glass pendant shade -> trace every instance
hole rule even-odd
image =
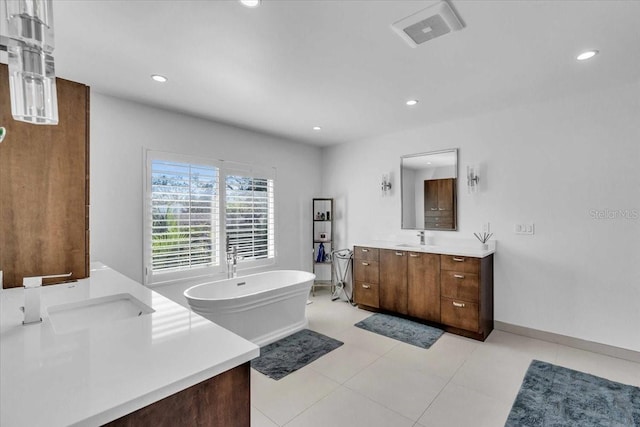
[[[14,40],[20,41],[28,45],[37,46],[41,49],[51,53],[55,47],[53,27],[53,20],[52,5],[50,0],[5,0],[7,16],[9,37]]]
[[[9,63],[9,82],[11,94],[11,104],[12,114],[15,120],[36,124],[45,124],[54,125],[58,123],[57,92],[53,57],[44,51],[37,48],[25,45],[9,45],[8,49]]]

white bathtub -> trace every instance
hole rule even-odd
[[[184,293],[192,310],[198,314],[260,346],[268,344],[307,327],[306,306],[310,289],[316,276],[308,272],[289,270],[279,270],[201,284],[189,288]]]

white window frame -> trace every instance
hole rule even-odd
[[[228,175],[241,175],[251,177],[268,179],[273,182],[273,204],[270,212],[273,216],[273,220],[269,226],[269,233],[272,237],[271,248],[268,259],[248,260],[239,259],[237,266],[238,271],[275,265],[277,261],[276,206],[276,169],[272,167],[266,167],[230,161],[219,160],[195,156],[150,150],[146,150],[145,160],[143,224],[144,278],[144,283],[149,286],[173,283],[189,280],[206,279],[216,275],[221,276],[227,273],[226,252],[226,226],[225,221],[226,193],[224,184]],[[218,168],[218,215],[216,223],[218,228],[216,241],[218,252],[218,263],[212,265],[165,272],[152,272],[152,239],[151,235],[152,215],[152,163],[156,160]]]

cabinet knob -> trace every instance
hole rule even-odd
[[[370,285],[364,284],[362,284],[362,288],[366,289],[370,289]]]
[[[454,274],[454,278],[463,279],[464,279],[465,276],[463,275],[458,274]]]
[[[371,265],[367,262],[362,262],[362,265],[364,266],[368,266]]]
[[[452,261],[460,262],[464,262],[465,260],[464,258],[456,257],[451,258],[454,260]]]
[[[453,304],[455,307],[464,308],[465,306],[465,304],[463,303],[453,302]]]

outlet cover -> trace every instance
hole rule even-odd
[[[535,227],[534,223],[518,223],[520,224],[515,224],[514,229],[515,234],[529,235],[533,235],[535,232]]]

